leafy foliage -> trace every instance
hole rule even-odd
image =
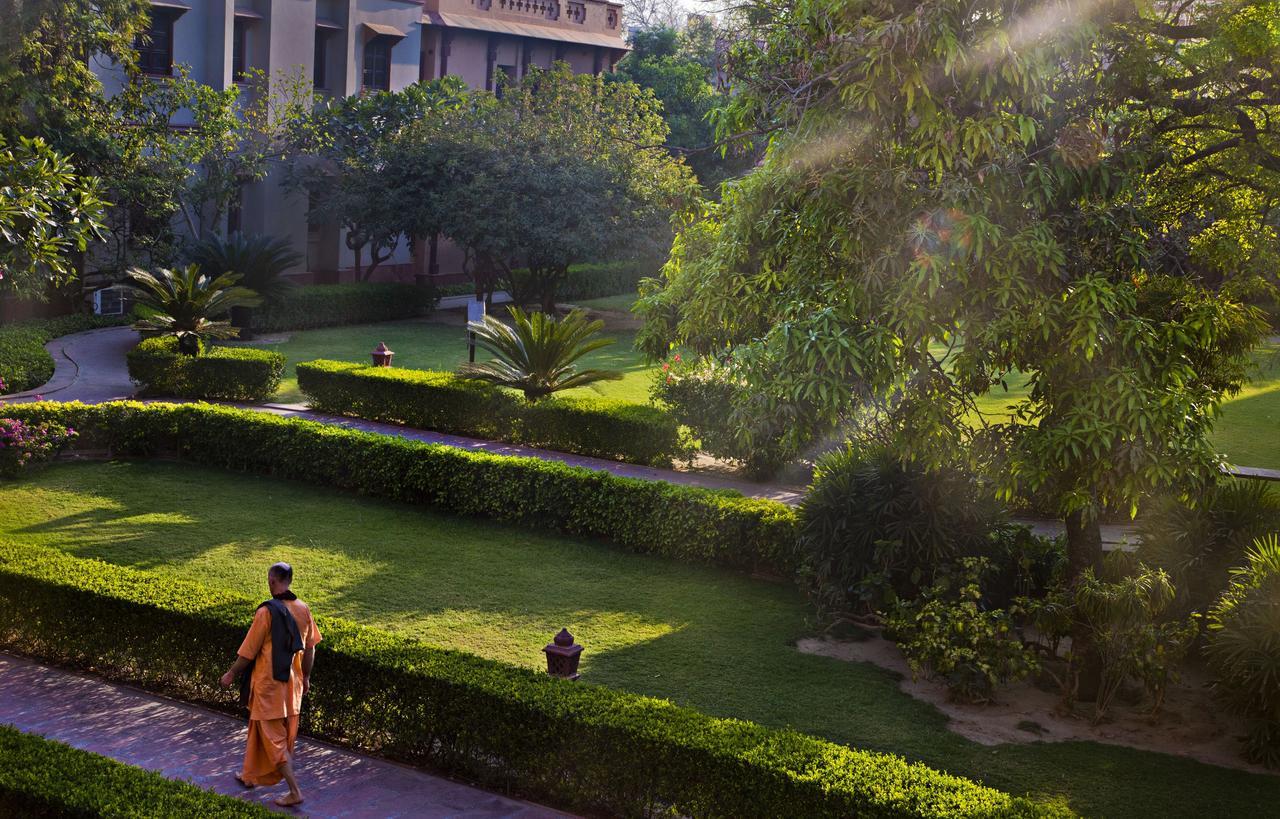
[[[204,790],[188,782],[169,780],[159,773],[134,767],[39,736],[24,734],[10,726],[0,724],[0,804],[10,816],[101,817],[105,819],[123,819],[140,815],[164,816],[186,819],[217,817],[221,819],[264,819],[273,815],[266,808],[246,801]]]
[[[51,458],[70,443],[76,434],[74,430],[50,423],[28,424],[16,419],[0,418],[0,477],[14,477],[26,468]]]
[[[1185,611],[1205,611],[1228,585],[1229,571],[1243,562],[1247,547],[1257,538],[1280,529],[1280,496],[1265,481],[1229,480],[1218,483],[1194,497],[1194,505],[1174,497],[1161,497],[1139,521],[1140,559],[1166,571],[1177,588],[1179,607]]]
[[[44,299],[48,287],[61,285],[75,276],[73,254],[86,251],[90,241],[101,237],[103,226],[101,220],[105,206],[97,181],[77,174],[68,159],[55,151],[41,139],[22,138],[10,146],[0,135],[0,293]]]
[[[559,320],[545,313],[526,313],[518,307],[509,307],[510,325],[486,314],[482,321],[469,323],[468,328],[475,338],[476,344],[494,356],[489,362],[462,364],[457,371],[460,376],[522,391],[528,401],[535,402],[558,391],[594,384],[600,381],[622,379],[622,372],[592,368],[580,369],[576,363],[583,356],[614,343],[614,339],[600,336],[604,321],[589,321],[583,311],[576,310]]]
[[[142,387],[142,394],[149,396],[178,397],[251,402],[268,400],[278,389],[285,362],[283,354],[265,350],[222,346],[202,347],[199,357],[178,354],[179,340],[171,336],[144,340],[127,355],[127,364],[130,378]]]
[[[278,304],[293,286],[283,275],[304,261],[287,239],[264,236],[247,236],[237,233],[225,238],[217,235],[207,237],[186,250],[188,261],[207,274],[214,275],[228,273],[238,276],[240,285],[252,290],[268,304]]]
[[[1110,578],[1097,576],[1091,568],[1085,570],[1073,592],[1077,621],[1085,623],[1090,641],[1101,661],[1101,682],[1095,702],[1094,722],[1101,722],[1125,679],[1141,680],[1152,701],[1152,711],[1159,709],[1169,682],[1176,679],[1176,669],[1199,631],[1197,619],[1168,619],[1167,612],[1175,596],[1174,586],[1165,572],[1134,561],[1123,552],[1113,552],[1107,559],[1105,569]]]
[[[1215,689],[1233,709],[1249,718],[1251,725],[1246,747],[1249,759],[1274,767],[1280,767],[1280,540],[1273,534],[1257,540],[1246,552],[1244,564],[1231,572],[1231,585],[1208,613],[1209,639],[1205,653],[1215,677]]]
[[[660,408],[603,399],[555,396],[529,404],[500,389],[447,372],[375,367],[332,361],[311,361],[297,364],[299,384],[313,406],[327,412],[403,424],[418,428],[501,440],[590,456],[644,464],[669,466],[673,457],[681,452],[677,422]]]
[[[873,445],[852,444],[821,457],[815,469],[814,482],[800,506],[800,545],[815,600],[821,612],[840,614],[868,608],[875,609],[899,596],[910,598],[933,583],[933,573],[961,557],[988,554],[1002,519],[1000,509],[989,496],[985,497],[974,476],[956,467],[927,471],[903,461],[887,449]]]
[[[255,331],[301,330],[322,327],[378,322],[419,317],[430,313],[438,301],[435,292],[430,288],[398,283],[362,283],[339,285],[314,285],[290,287],[276,300],[253,310],[252,325]]]
[[[917,599],[896,601],[886,617],[886,635],[897,642],[910,664],[914,674],[926,673],[944,679],[953,697],[967,702],[990,702],[996,687],[1025,677],[1038,668],[1035,652],[1025,645],[1016,630],[1017,610],[990,609],[985,605],[982,581],[990,566],[988,558],[962,558],[954,573],[941,573]]]
[[[261,301],[253,291],[237,285],[239,275],[222,273],[212,277],[204,274],[195,264],[174,270],[160,269],[154,273],[136,268],[129,270],[131,282],[137,294],[137,304],[153,314],[136,322],[134,326],[139,330],[156,332],[177,337],[180,352],[189,356],[199,355],[201,341],[207,339],[234,338],[239,331],[223,318],[235,307],[258,305]]]

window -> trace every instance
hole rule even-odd
[[[227,232],[229,236],[238,234],[242,232],[243,212],[243,197],[244,191],[242,186],[237,188],[233,197],[228,206],[227,215]]]
[[[150,12],[150,20],[147,29],[136,36],[135,47],[138,57],[138,67],[141,72],[151,75],[168,76],[172,75],[173,57],[173,40],[174,24],[179,14],[170,9],[151,7]]]
[[[363,85],[364,89],[390,91],[390,73],[391,51],[394,44],[392,38],[382,35],[378,35],[369,40],[364,46],[363,67]]]
[[[508,65],[497,65],[494,77],[493,86],[497,97],[502,98],[505,89],[514,83],[515,73],[515,67]]]
[[[327,89],[327,59],[329,30],[317,27],[315,34],[313,74],[313,84],[316,89]]]
[[[246,57],[248,42],[248,20],[241,18],[236,18],[233,25],[232,77],[235,82],[241,81],[248,67]]]

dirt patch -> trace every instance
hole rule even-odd
[[[948,727],[957,734],[984,745],[1085,740],[1192,758],[1205,763],[1259,773],[1277,773],[1244,761],[1239,739],[1245,732],[1243,721],[1222,712],[1203,680],[1191,672],[1168,692],[1164,707],[1154,718],[1145,705],[1129,706],[1117,703],[1108,722],[1094,726],[1087,717],[1089,706],[1081,706],[1079,714],[1060,714],[1058,694],[1035,687],[1029,680],[1000,689],[997,702],[983,706],[950,702],[946,687],[940,682],[923,679],[913,680],[909,666],[895,644],[878,636],[859,641],[806,638],[796,644],[801,652],[852,662],[867,662],[901,675],[900,690],[934,706],[949,718]]]

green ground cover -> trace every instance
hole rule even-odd
[[[577,306],[598,310],[603,310],[621,312],[630,312],[638,297],[638,293],[633,292],[587,300],[578,300],[573,303]]]
[[[1247,774],[1157,754],[1087,743],[978,746],[947,731],[941,713],[900,693],[893,676],[874,667],[800,654],[792,644],[811,629],[809,609],[795,589],[719,571],[624,552],[604,545],[359,498],[320,488],[163,462],[61,464],[0,489],[0,540],[46,546],[253,595],[262,595],[263,567],[282,558],[298,566],[298,591],[319,610],[486,657],[534,668],[543,662],[539,649],[564,625],[585,645],[584,680],[671,699],[709,713],[795,728],[859,747],[895,752],[1008,791],[1062,801],[1092,816],[1263,815],[1280,797],[1280,778]]]
[[[301,403],[303,396],[298,388],[295,367],[298,362],[320,359],[361,362],[369,362],[371,350],[380,342],[385,342],[396,354],[393,360],[396,366],[419,369],[452,370],[467,360],[467,345],[464,327],[425,320],[408,320],[375,324],[357,325],[293,332],[287,342],[264,346],[286,355],[286,367],[276,401]],[[649,369],[633,345],[634,331],[608,332],[617,342],[584,358],[584,366],[622,370],[624,374],[622,381],[602,382],[598,392],[588,387],[567,391],[567,394],[596,395],[638,403],[648,403]],[[483,360],[483,350],[476,355]]]
[[[1240,394],[1229,399],[1224,403],[1221,417],[1217,421],[1212,439],[1233,464],[1243,466],[1280,468],[1280,345],[1274,342],[1263,346],[1255,355],[1255,369],[1251,381]],[[990,419],[1006,419],[1009,413],[1009,404],[1027,394],[1027,377],[1020,373],[1015,373],[1005,380],[1009,391],[997,388],[978,401],[979,410]]]

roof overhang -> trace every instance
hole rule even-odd
[[[548,26],[512,22],[476,16],[427,11],[423,19],[424,24],[453,29],[479,31],[589,46],[595,46],[624,51],[630,49],[619,37],[598,33],[572,31]]]
[[[367,40],[376,37],[386,37],[398,40],[403,39],[408,35],[395,27],[390,25],[370,22],[364,22],[362,25],[365,30]]]
[[[315,23],[316,28],[328,30],[342,30],[346,27],[336,21],[328,18],[321,17],[317,17]]]
[[[239,8],[234,9],[234,18],[253,20],[260,20],[265,19],[263,15],[251,9]]]

